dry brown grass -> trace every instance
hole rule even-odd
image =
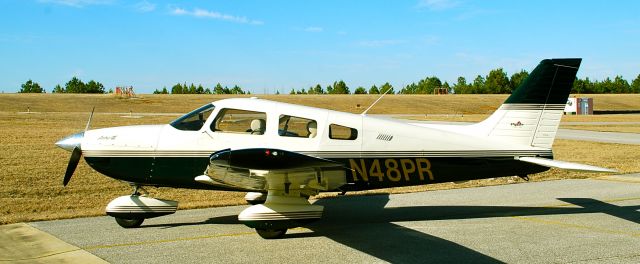
[[[0,99],[0,163],[2,167],[0,174],[0,224],[30,221],[100,215],[104,215],[104,208],[111,199],[132,192],[128,185],[101,175],[92,170],[82,161],[69,185],[63,189],[61,182],[70,155],[52,144],[63,137],[83,130],[92,105],[96,105],[96,114],[92,123],[94,128],[124,125],[166,123],[177,116],[171,114],[163,116],[145,116],[141,118],[123,118],[118,114],[109,114],[105,112],[162,113],[184,113],[207,102],[220,99],[220,96],[170,95],[145,95],[139,99],[121,99],[108,95],[27,95],[1,94]],[[467,95],[427,96],[387,96],[370,113],[413,114],[441,114],[460,113],[472,119],[458,121],[476,121],[497,108],[506,96],[500,95],[479,96]],[[637,146],[557,140],[555,147],[556,157],[560,159],[581,162],[618,169],[622,172],[640,172],[637,153]],[[152,195],[180,201],[180,209],[242,204],[244,193],[211,191],[180,190],[167,188],[156,189],[148,188]],[[377,96],[282,96],[262,96],[270,99],[353,112],[362,112]],[[381,192],[403,192],[500,184],[522,180],[507,178],[493,180],[473,181],[461,185],[452,183],[427,186],[398,188]],[[593,175],[553,170],[531,177],[535,180],[563,178],[589,177]],[[28,106],[34,114],[17,113],[26,111]],[[456,121],[457,115],[453,115],[448,119]],[[615,100],[615,97],[606,96],[607,100]]]
[[[96,112],[126,112],[143,113],[147,112],[162,113],[183,113],[196,107],[215,100],[240,96],[232,95],[141,95],[137,98],[130,99],[117,97],[113,95],[52,94],[0,94],[0,111],[21,112],[29,110],[39,112],[89,112],[92,106],[96,106]],[[387,95],[368,113],[375,114],[486,114],[493,112],[506,99],[507,95]],[[278,101],[327,108],[335,110],[359,113],[363,111],[380,96],[377,95],[255,95],[261,98]],[[574,95],[578,97],[594,97],[595,110],[640,110],[640,94],[611,95],[607,94],[598,94],[594,95]],[[241,95],[246,98],[253,95]]]

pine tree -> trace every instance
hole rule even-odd
[[[509,80],[506,73],[504,72],[502,68],[498,68],[490,71],[490,72],[486,78],[485,83],[485,89],[487,93],[494,94],[501,94],[510,93],[510,85]]]
[[[380,94],[380,92],[377,86],[376,85],[372,85],[372,87],[370,88],[368,93],[371,94]]]
[[[63,89],[60,85],[61,84],[57,84],[52,91],[52,93],[65,93],[64,87]]]
[[[40,85],[36,82],[33,82],[30,78],[28,81],[21,85],[21,89],[20,89],[19,93],[45,93],[44,89],[42,89]]]
[[[171,90],[171,94],[182,94],[183,92],[182,85],[179,83],[177,83],[177,84],[173,86]]]
[[[640,74],[638,74],[638,75],[632,82],[630,86],[631,86],[631,92],[634,93],[640,93]]]
[[[522,70],[519,72],[515,73],[510,77],[509,84],[512,93],[512,91],[513,91],[520,86],[525,79],[529,76],[529,74],[526,70]]]
[[[214,88],[214,93],[217,94],[224,94],[224,89],[221,85],[220,83],[219,84],[218,82]]]
[[[350,94],[349,88],[343,80],[339,80],[341,81],[334,82],[333,88],[331,93],[336,94]]]
[[[387,82],[381,86],[380,89],[380,93],[383,94],[395,94],[393,86]]]

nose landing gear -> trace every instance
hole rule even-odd
[[[177,209],[178,202],[169,200],[165,200],[152,198],[141,195],[139,190],[145,191],[139,186],[134,186],[134,191],[131,195],[118,197],[109,203],[106,208],[106,214],[115,218],[116,222],[119,225],[124,228],[134,228],[138,227],[143,223],[145,219],[157,217],[175,213]]]

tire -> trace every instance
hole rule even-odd
[[[277,239],[281,238],[286,234],[287,230],[288,229],[279,229],[275,230],[271,229],[256,229],[257,232],[262,238],[267,239]]]
[[[135,228],[140,227],[144,220],[144,218],[133,219],[129,219],[119,218],[116,217],[115,219],[118,224],[119,225],[124,228]]]

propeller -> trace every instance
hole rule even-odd
[[[63,181],[63,186],[66,186],[70,180],[80,160],[82,153],[81,149],[78,147],[74,147],[69,161]]]
[[[55,143],[59,147],[72,152],[63,180],[63,186],[66,186],[69,182],[79,163],[81,156],[82,156],[81,143],[85,133],[89,129],[95,109],[95,105],[92,110],[84,132],[77,133],[69,136]]]

